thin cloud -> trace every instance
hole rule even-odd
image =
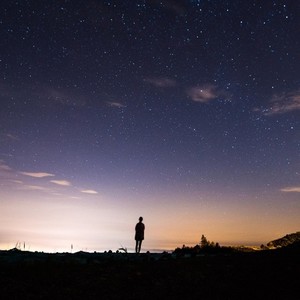
[[[281,189],[282,192],[296,192],[300,193],[300,186],[298,187],[286,187]]]
[[[280,95],[273,95],[272,100],[271,98],[270,104],[268,108],[262,110],[262,113],[267,116],[278,114],[282,114],[287,113],[298,110],[300,110],[300,91],[294,91],[296,92],[292,92]]]
[[[144,79],[144,81],[153,85],[160,88],[167,88],[176,86],[176,81],[172,79],[164,77],[158,77],[156,78],[148,78]]]
[[[65,180],[51,180],[50,182],[57,185],[64,186],[71,186],[71,183],[69,181]]]
[[[126,106],[119,102],[108,101],[106,102],[109,106],[118,108],[122,108],[126,107]]]
[[[18,141],[19,139],[17,136],[9,133],[5,133],[7,134],[1,134],[1,139],[3,139],[13,141]]]
[[[27,190],[38,191],[50,191],[46,188],[41,186],[31,185],[25,185],[24,184],[23,189]]]
[[[11,182],[12,179],[13,181],[16,177],[13,169],[8,166],[5,162],[6,161],[0,160],[0,180],[3,182]]]
[[[73,89],[69,89],[65,88],[57,89],[47,85],[36,88],[28,87],[30,86],[24,87],[18,86],[18,88],[12,88],[7,85],[0,84],[0,96],[7,98],[13,97],[18,99],[22,98],[24,93],[24,89],[26,89],[26,93],[30,93],[32,99],[37,99],[30,102],[36,105],[48,106],[52,106],[53,104],[65,106],[80,107],[85,106],[87,101],[85,96],[79,94],[75,86]]]
[[[9,180],[13,183],[20,184],[24,184],[24,182],[20,180]]]
[[[7,166],[3,160],[0,160],[0,172],[11,172],[12,170],[8,165]]]
[[[54,196],[60,196],[62,195],[58,193],[54,190],[45,186],[37,185],[26,184],[22,184],[18,189],[29,191],[32,191],[43,192],[49,195]]]
[[[9,139],[14,140],[18,140],[20,139],[16,136],[12,134],[7,133],[9,134],[6,134],[6,137]]]
[[[98,194],[98,192],[94,190],[81,190],[82,193],[93,194]]]
[[[219,92],[216,86],[212,85],[205,85],[203,86],[196,86],[192,87],[187,90],[187,94],[193,101],[203,103],[208,103],[212,101],[221,95],[221,94],[220,90]]]
[[[42,172],[18,172],[23,175],[32,177],[36,178],[40,178],[49,177],[55,176],[54,174]]]
[[[40,97],[44,97],[46,95],[47,100],[48,100],[53,103],[57,103],[62,105],[65,106],[74,106],[78,107],[85,106],[86,102],[84,98],[74,94],[69,91],[65,90],[61,90],[53,89],[49,88],[50,89],[44,89],[46,90],[41,92],[44,94],[40,95]]]

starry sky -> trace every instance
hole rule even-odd
[[[259,245],[300,229],[300,1],[180,0],[101,1],[97,0],[9,1],[3,0],[0,15],[0,215],[0,249],[11,249],[19,242],[26,250],[59,251],[93,251],[116,250],[122,246],[132,251],[134,247],[134,227],[142,215],[146,226],[143,250],[172,249],[178,246],[198,244],[203,233],[209,240],[225,245]]]

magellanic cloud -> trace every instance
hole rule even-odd
[[[300,193],[300,186],[295,186],[297,187],[286,187],[281,189],[282,192],[296,192]]]
[[[88,190],[81,190],[82,193],[93,194],[98,194],[98,192],[94,190],[90,190],[86,189]]]
[[[23,175],[32,177],[37,178],[51,177],[55,176],[54,174],[43,172],[18,172]]]
[[[56,184],[56,185],[65,186],[71,186],[71,183],[69,181],[65,180],[52,180],[49,182]]]
[[[208,103],[219,97],[222,93],[218,90],[216,86],[212,85],[204,85],[202,86],[196,86],[192,87],[187,90],[187,94],[193,101],[203,103]]]
[[[271,98],[270,104],[268,108],[263,110],[263,114],[267,116],[271,115],[288,113],[293,111],[300,110],[300,91],[295,91],[289,93],[278,95],[273,95],[272,100]]]

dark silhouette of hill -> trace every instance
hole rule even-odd
[[[275,248],[274,250],[269,250],[271,251],[275,251],[279,253],[285,253],[293,255],[299,255],[300,251],[300,241],[295,241],[297,242],[293,242],[293,243],[286,246],[280,247]]]
[[[4,299],[62,299],[67,300],[122,299],[202,299],[206,300],[221,299],[242,300],[265,299],[295,299],[295,295],[300,294],[299,276],[300,270],[300,242],[298,232],[274,241],[279,246],[272,249],[265,247],[260,250],[246,249],[239,247],[224,247],[209,241],[190,247],[177,248],[171,253],[146,253],[138,254],[122,252],[118,252],[90,253],[81,251],[73,253],[50,253],[23,251],[16,248],[6,251],[0,251],[0,292]]]
[[[268,299],[295,299],[295,295],[300,294],[299,276],[300,270],[300,258],[299,254],[300,242],[295,242],[287,246],[271,250],[267,250],[247,252],[233,248],[210,245],[178,248],[172,253],[144,253],[140,254],[115,252],[93,253],[82,252],[70,253],[50,253],[23,251],[16,249],[9,251],[0,251],[0,291],[3,299],[62,299],[66,300],[123,299],[223,299],[239,300]]]
[[[299,242],[300,242],[300,232],[295,232],[297,233],[288,234],[281,238],[271,241],[266,245],[269,247],[276,247],[274,248],[281,247],[285,247],[292,244]]]

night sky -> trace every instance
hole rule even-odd
[[[178,246],[198,244],[203,233],[209,240],[225,245],[241,244],[258,245],[300,230],[300,1],[206,0],[182,1],[168,0],[128,1],[72,0],[36,1],[30,0],[10,1],[1,1],[0,25],[0,249],[9,249],[21,242],[24,248],[31,250],[60,251],[87,251],[115,250],[122,246],[132,250],[134,246],[134,228],[139,216],[143,216],[146,227],[143,251],[157,249],[173,249]]]

